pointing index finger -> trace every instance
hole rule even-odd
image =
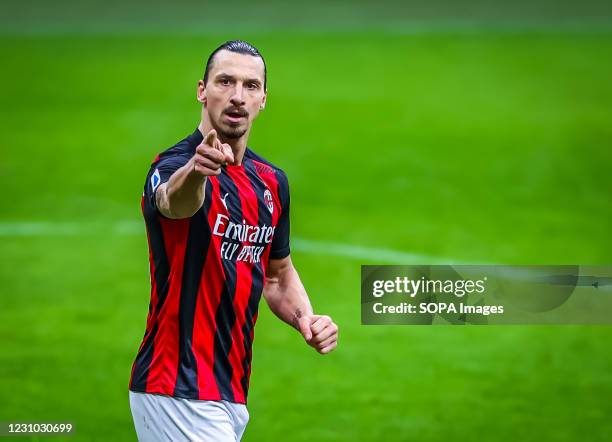
[[[216,147],[215,144],[217,140],[217,134],[215,129],[211,129],[206,136],[203,143],[212,147]]]

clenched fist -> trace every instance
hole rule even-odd
[[[219,175],[221,172],[221,167],[227,164],[233,164],[235,159],[230,144],[223,143],[218,139],[216,131],[213,128],[204,138],[201,144],[197,146],[195,154],[193,158],[194,166],[193,170],[204,176]]]
[[[299,329],[306,342],[320,353],[325,354],[330,352],[336,348],[338,335],[338,326],[333,322],[329,316],[321,315],[304,315],[297,319]]]

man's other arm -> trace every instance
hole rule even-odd
[[[297,329],[302,335],[306,342],[320,353],[325,354],[330,352],[337,347],[338,327],[327,315],[314,315],[309,298],[296,270],[292,263],[290,256],[280,259],[270,259],[266,273],[266,282],[263,294],[271,310],[282,320]]]

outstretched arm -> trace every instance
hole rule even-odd
[[[337,345],[338,327],[329,316],[314,314],[307,294],[296,270],[292,263],[290,256],[280,259],[270,259],[266,273],[266,281],[263,294],[270,308],[280,319],[296,328],[302,335],[306,342],[322,354],[331,352]]]
[[[174,172],[167,182],[160,185],[155,191],[156,204],[159,210],[165,217],[175,219],[188,218],[194,215],[204,202],[204,186],[208,176],[219,175],[223,164],[234,161],[233,153],[230,146],[219,141],[215,130],[211,130],[197,148],[195,154],[185,165]]]

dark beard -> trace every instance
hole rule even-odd
[[[218,132],[220,132],[221,138],[230,139],[238,139],[242,137],[246,132],[248,130],[240,128],[236,127],[237,128],[223,129],[222,129]]]

